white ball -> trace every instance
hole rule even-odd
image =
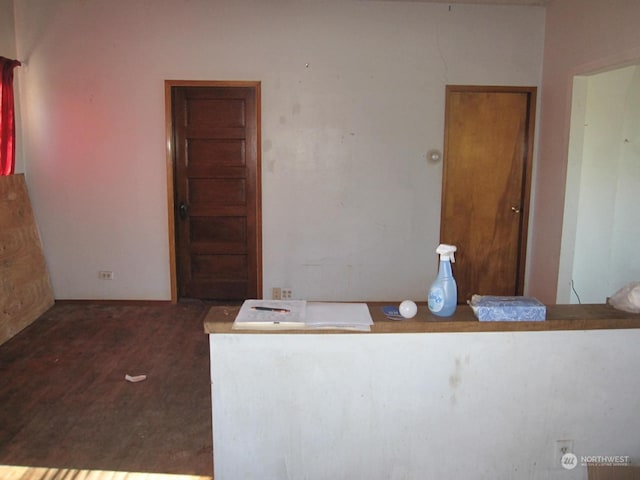
[[[401,315],[405,318],[412,318],[416,315],[417,311],[417,307],[416,303],[410,300],[405,300],[399,304],[399,311]]]

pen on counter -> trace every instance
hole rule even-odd
[[[290,310],[282,308],[273,307],[253,306],[255,307],[250,307],[254,310],[262,311],[266,311],[282,313],[288,313],[291,311]]]

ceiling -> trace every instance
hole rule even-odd
[[[429,1],[433,3],[441,3],[458,4],[462,3],[477,4],[492,4],[515,5],[546,5],[550,0],[447,0],[449,1],[441,0],[421,0],[424,1]]]
[[[411,1],[429,3],[465,4],[475,4],[498,5],[519,5],[523,6],[538,5],[547,5],[551,0],[408,0]],[[394,1],[408,1],[406,0],[391,0]]]

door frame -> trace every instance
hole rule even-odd
[[[519,227],[520,235],[519,241],[516,280],[516,289],[517,295],[523,295],[526,277],[528,237],[529,233],[529,216],[535,140],[537,116],[537,87],[533,86],[472,85],[447,84],[445,88],[445,124],[443,158],[443,171],[441,199],[441,209],[444,208],[445,194],[444,186],[446,181],[447,171],[447,149],[449,133],[447,127],[447,102],[450,93],[460,92],[519,93],[527,95],[529,109],[525,134],[526,147],[524,150],[522,188],[522,199],[520,207],[520,223]],[[440,232],[442,232],[445,219],[441,211],[440,226]]]
[[[262,228],[261,201],[261,81],[217,81],[195,80],[165,80],[165,122],[166,156],[167,198],[169,248],[170,285],[171,289],[171,303],[175,304],[179,300],[178,293],[175,216],[174,190],[175,142],[173,133],[172,96],[172,87],[251,87],[256,89],[256,107],[257,125],[256,140],[257,144],[256,153],[256,222],[256,261],[257,291],[260,297],[262,296]]]

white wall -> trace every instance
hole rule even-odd
[[[13,9],[13,0],[0,0],[0,56],[3,56],[7,58],[15,58],[16,53],[14,20]]]
[[[634,465],[640,460],[640,426],[637,365],[640,360],[640,329],[579,331],[337,335],[210,335],[215,478],[233,479],[406,479],[568,480],[588,478],[583,464],[570,471],[562,468],[555,454],[557,440],[572,440],[575,456],[627,456]]]
[[[170,293],[166,197],[163,80],[260,80],[262,84],[264,294],[274,286],[292,287],[294,297],[312,299],[423,299],[436,271],[435,249],[439,236],[441,164],[427,164],[424,154],[431,148],[442,149],[445,84],[539,85],[545,12],[542,7],[474,6],[395,1],[232,0],[155,1],[99,0],[22,0],[15,3],[18,54],[29,61],[22,76],[26,173],[57,298],[169,299]],[[98,280],[98,270],[114,270],[114,281]]]
[[[635,66],[623,110],[624,120],[622,134],[618,139],[621,147],[615,211],[613,240],[612,245],[612,263],[614,274],[611,279],[611,293],[633,281],[640,281],[640,247],[636,240],[640,238],[640,209],[638,203],[638,192],[640,192],[640,66]]]
[[[583,144],[579,170],[567,174],[579,176],[578,200],[574,211],[565,208],[565,222],[571,214],[576,216],[576,229],[573,249],[567,248],[566,254],[573,256],[572,278],[575,290],[583,303],[605,303],[606,298],[631,281],[640,279],[640,253],[634,240],[640,237],[640,211],[637,207],[637,196],[640,189],[640,150],[638,146],[640,131],[640,67],[631,66],[586,77],[585,114],[582,122],[576,122],[575,128],[583,132],[571,132],[582,138]],[[570,298],[572,303],[578,303],[576,295]]]
[[[0,55],[6,58],[17,59],[15,35],[13,0],[0,0]],[[24,173],[24,167],[22,149],[21,108],[19,83],[22,67],[14,68],[14,100],[16,111],[16,146],[15,173]]]

